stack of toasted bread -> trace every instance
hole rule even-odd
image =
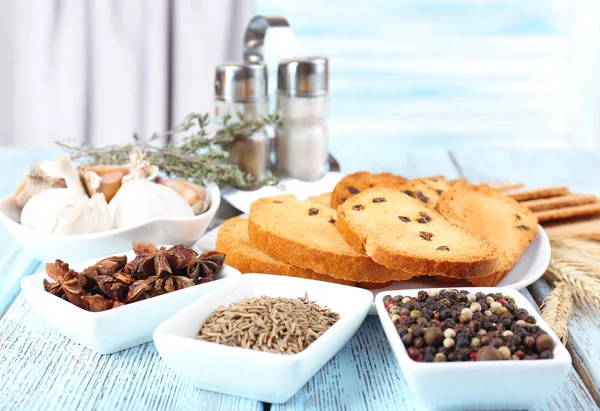
[[[495,286],[516,263],[536,235],[537,219],[531,211],[509,195],[485,185],[470,185],[464,180],[450,181],[441,176],[409,180],[389,173],[379,174],[362,172],[346,175],[331,192],[301,202],[291,194],[264,198],[253,203],[248,218],[234,218],[227,221],[219,231],[216,249],[227,254],[227,263],[243,272],[261,272],[309,278],[346,284],[382,283],[425,275],[463,279],[480,286]]]

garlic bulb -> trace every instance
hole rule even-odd
[[[89,234],[108,230],[112,228],[112,223],[106,201],[102,193],[94,194],[90,199],[76,169],[69,157],[60,157],[58,163],[61,174],[66,182],[67,188],[55,188],[42,191],[31,198],[25,205],[21,214],[21,224],[26,227],[37,230],[55,234]]]
[[[58,171],[56,163],[44,162],[32,168],[31,172],[23,178],[17,187],[13,196],[13,200],[16,205],[21,208],[35,195],[43,191],[55,188],[59,188],[66,187],[65,182]]]
[[[130,153],[131,173],[123,178],[123,184],[109,204],[109,209],[111,214],[114,228],[119,228],[137,225],[155,218],[174,217],[184,218],[194,216],[194,212],[186,200],[169,187],[151,182],[147,178],[156,178],[158,171],[157,167],[150,164],[145,160],[144,154],[137,152]]]
[[[181,196],[185,199],[192,208],[196,216],[203,213],[210,207],[210,199],[205,188],[199,185],[186,181],[174,178],[166,178],[168,179],[157,178],[156,183],[169,187],[176,191]]]

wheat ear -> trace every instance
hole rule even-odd
[[[565,345],[568,337],[568,331],[567,322],[571,315],[573,308],[574,301],[572,293],[567,284],[563,282],[556,282],[555,287],[549,295],[545,298],[541,308],[543,318],[557,335]]]

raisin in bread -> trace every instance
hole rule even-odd
[[[333,191],[330,204],[332,208],[336,208],[348,199],[357,194],[367,189],[375,187],[398,188],[408,180],[403,177],[388,173],[373,174],[368,172],[363,171],[347,175],[338,182]]]
[[[332,193],[333,192],[328,192],[315,196],[310,197],[307,199],[317,202],[326,206],[329,207],[331,203]]]
[[[496,248],[487,242],[448,222],[436,212],[427,208],[422,202],[398,190],[379,188],[373,188],[355,196],[339,207],[336,227],[343,237],[355,250],[366,254],[378,263],[390,268],[402,270],[416,274],[442,275],[454,278],[466,278],[491,274],[497,259]]]
[[[440,197],[436,209],[440,214],[450,222],[470,232],[483,238],[488,242],[496,247],[499,257],[495,265],[494,273],[490,276],[467,279],[473,284],[479,286],[495,286],[513,268],[536,235],[538,221],[534,214],[526,207],[507,195],[488,187],[460,186],[448,190]]]
[[[310,200],[298,201],[292,194],[259,199],[251,204],[248,228],[251,241],[273,258],[294,266],[312,270],[318,273],[349,281],[382,283],[392,280],[405,280],[414,276],[403,271],[390,269],[375,263],[371,258],[356,251],[346,243],[336,229],[336,210]]]
[[[419,200],[427,207],[431,209],[434,209],[437,202],[444,191],[448,190],[451,186],[449,182],[443,178],[422,178],[409,181],[401,186],[400,190],[410,196]],[[465,183],[456,183],[460,185]]]
[[[235,217],[226,221],[219,230],[217,238],[216,250],[227,255],[227,264],[237,269],[244,274],[249,273],[263,273],[305,278],[342,284],[347,285],[355,286],[356,282],[347,281],[316,273],[313,271],[293,266],[280,261],[273,258],[254,245],[251,241],[248,234],[248,219],[241,217]]]

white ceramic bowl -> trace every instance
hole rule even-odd
[[[225,264],[216,276],[214,281],[187,288],[101,312],[89,312],[45,291],[43,287],[43,279],[54,281],[43,272],[26,277],[22,280],[21,285],[24,295],[37,314],[52,326],[55,330],[69,338],[101,354],[108,354],[151,341],[153,331],[159,324],[203,295],[224,285],[242,275],[239,271]],[[96,263],[99,259],[95,259],[70,266],[77,271],[81,270]],[[127,255],[129,259],[133,258],[133,252],[117,254]]]
[[[220,192],[218,186],[210,183],[207,187],[207,192],[211,200],[210,208],[203,214],[189,218],[163,218],[151,220],[136,226],[83,235],[61,235],[45,233],[27,228],[19,224],[20,218],[20,210],[14,205],[11,195],[0,201],[0,223],[19,244],[37,258],[43,261],[53,261],[57,258],[66,261],[81,261],[101,256],[117,253],[125,249],[129,249],[133,240],[151,242],[155,244],[183,244],[191,246],[205,231],[212,220],[220,204]]]
[[[372,294],[367,290],[335,284],[305,279],[263,274],[247,274],[200,299],[159,326],[154,333],[155,346],[166,363],[184,379],[203,389],[271,403],[283,403],[289,399],[331,358],[335,355],[354,334],[364,320],[372,301]],[[310,300],[315,300],[317,304],[328,307],[340,314],[340,319],[308,348],[298,354],[278,354],[222,345],[195,339],[202,324],[219,307],[247,298],[264,296],[275,297],[303,297],[306,291]]]
[[[410,389],[427,409],[486,410],[511,409],[529,409],[547,397],[553,394],[566,377],[571,364],[570,354],[537,311],[522,294],[511,288],[461,287],[457,290],[467,290],[471,292],[495,293],[499,292],[514,298],[518,307],[526,309],[536,320],[537,324],[555,340],[554,358],[544,360],[512,361],[451,362],[436,363],[416,362],[410,358],[400,337],[383,304],[383,297],[387,295],[416,297],[420,289],[385,291],[376,295],[376,304],[379,318],[385,333]]]

